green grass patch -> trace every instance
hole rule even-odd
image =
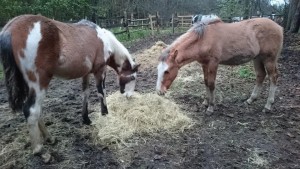
[[[254,79],[255,78],[255,74],[250,66],[244,65],[246,66],[242,66],[238,69],[238,73],[239,77],[244,78],[250,79]]]

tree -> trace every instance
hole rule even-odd
[[[300,4],[298,0],[293,0],[296,1],[293,3],[295,3],[294,5],[296,6],[295,11],[296,12],[289,17],[291,17],[290,26],[289,32],[293,33],[297,33],[299,29],[300,25]]]

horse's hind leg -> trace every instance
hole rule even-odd
[[[83,98],[83,106],[82,111],[83,123],[88,125],[91,124],[91,121],[88,116],[88,105],[89,89],[89,75],[87,75],[83,77],[82,80]]]
[[[278,76],[277,63],[273,61],[267,61],[265,64],[266,69],[270,80],[270,84],[269,93],[268,97],[267,102],[263,110],[263,112],[266,112],[271,110],[271,106],[274,102],[275,94],[277,87],[277,80]]]
[[[47,143],[53,144],[55,143],[55,139],[52,138],[48,131],[42,118],[40,118],[38,122],[39,128],[44,139],[44,142],[49,142]]]
[[[45,126],[44,123],[41,118],[42,110],[42,105],[46,92],[46,88],[47,88],[51,78],[48,76],[43,76],[40,74],[39,82],[37,81],[26,81],[28,82],[29,90],[29,94],[27,99],[23,107],[23,111],[26,119],[27,119],[27,121],[32,149],[33,147],[33,154],[37,155],[41,155],[41,156],[44,160],[46,163],[50,161],[51,157],[50,153],[44,152],[42,154],[42,149],[43,141],[41,137],[42,136],[46,139],[51,139],[50,135]]]
[[[260,92],[262,87],[263,82],[265,78],[266,74],[265,68],[263,63],[260,59],[256,59],[252,62],[254,62],[254,66],[256,74],[256,83],[254,88],[250,97],[246,102],[248,104],[254,103],[252,102],[255,101],[259,95]]]
[[[39,90],[39,85],[36,89],[30,88],[29,93],[29,95],[24,105],[23,110],[26,120],[27,118],[27,123],[28,125],[30,138],[31,140],[31,144],[33,149],[33,153],[35,154],[39,154],[41,152],[42,148],[41,131],[38,123],[40,119],[41,113],[41,105],[45,95],[45,91],[41,90]]]

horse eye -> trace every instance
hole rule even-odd
[[[164,74],[169,74],[169,71],[165,71]]]

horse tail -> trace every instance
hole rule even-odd
[[[19,111],[22,109],[24,101],[27,97],[28,93],[28,86],[24,79],[22,74],[17,65],[13,52],[12,45],[11,34],[6,32],[2,32],[0,35],[0,60],[2,61],[3,69],[5,77],[5,82],[8,93],[8,97],[9,105],[13,111]]]

